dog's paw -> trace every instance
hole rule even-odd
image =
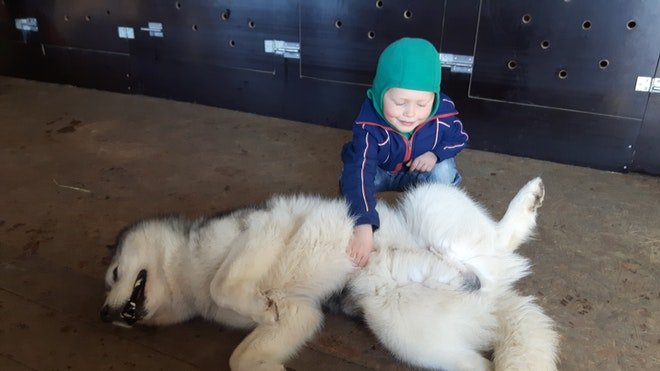
[[[545,194],[545,189],[541,178],[537,177],[523,186],[511,202],[509,210],[517,212],[521,212],[524,214],[535,214],[538,208],[542,205]]]
[[[531,212],[535,212],[542,204],[544,199],[545,191],[544,185],[542,180],[539,176],[529,182],[525,187],[528,192],[528,196],[526,200],[528,205],[528,210]]]

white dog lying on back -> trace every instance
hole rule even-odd
[[[551,321],[529,297],[520,297],[511,286],[528,272],[528,261],[513,252],[534,230],[537,209],[543,198],[543,184],[538,178],[529,182],[512,201],[504,218],[498,224],[460,190],[442,185],[424,185],[407,192],[396,209],[380,203],[381,228],[375,235],[376,250],[365,269],[356,270],[345,251],[352,234],[353,222],[345,202],[310,196],[273,197],[263,208],[243,209],[221,216],[189,222],[181,218],[166,218],[145,220],[127,229],[118,239],[118,249],[106,275],[109,291],[100,315],[105,320],[120,324],[167,325],[199,316],[231,326],[254,329],[234,351],[229,361],[232,370],[284,370],[283,364],[318,331],[322,322],[321,302],[348,284],[351,298],[363,314],[368,325],[378,338],[395,356],[415,366],[453,370],[523,369],[530,370],[556,370],[557,337]],[[494,363],[483,357],[481,352],[493,349]]]

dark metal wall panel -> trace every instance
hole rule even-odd
[[[41,45],[38,41],[40,38],[38,34],[26,34],[25,38],[27,42],[11,40],[7,38],[0,38],[0,74],[10,75],[23,78],[39,80],[45,80],[48,74],[44,63]]]
[[[636,76],[652,76],[657,61],[660,36],[657,21],[660,17],[659,2],[618,0],[594,3],[589,1],[521,0],[507,1],[484,0],[481,8],[475,55],[475,63],[470,93],[474,97],[568,109],[641,119],[646,105],[647,95],[634,91]]]
[[[141,2],[143,18],[163,24],[164,37],[151,37],[148,32],[137,31],[135,39],[130,41],[131,52],[132,90],[137,93],[195,102],[211,105],[281,116],[285,115],[282,102],[287,94],[296,94],[295,89],[284,90],[288,78],[283,73],[290,68],[282,57],[266,53],[264,49],[264,40],[275,40],[298,41],[298,5],[296,1],[223,1],[165,2],[152,0]],[[298,71],[297,62],[292,70]]]
[[[473,55],[474,51],[474,43],[476,36],[480,4],[482,0],[450,0],[445,2],[446,6],[443,22],[443,33],[440,48],[440,52],[464,55]]]
[[[273,55],[264,52],[264,40],[293,37],[297,40],[297,1],[254,0],[232,1],[171,1],[149,0],[139,2],[141,18],[141,23],[136,25],[136,38],[132,42],[132,54],[137,58],[153,58],[159,60],[177,61],[185,64],[189,63],[192,68],[200,64],[204,64],[221,67],[248,69],[272,73],[275,68]],[[162,23],[163,29],[163,37],[153,37],[142,29],[148,26],[148,22]]]
[[[20,18],[21,10],[16,6],[0,0],[0,73],[26,78],[42,80],[44,79],[42,60],[41,39],[41,34],[33,32],[19,31],[15,26],[15,18]]]
[[[127,44],[117,37],[117,24],[121,21],[122,13],[121,2],[110,0],[84,1],[55,0],[5,0],[7,7],[17,18],[28,17],[33,17],[37,19],[41,38],[41,43],[52,46],[62,46],[70,48],[110,51],[123,53],[127,53]],[[19,40],[18,32],[16,29],[14,39]]]
[[[619,171],[628,171],[633,157],[635,141],[642,121],[616,117],[492,101],[473,99],[467,96],[468,83],[460,81],[452,81],[444,89],[450,92],[460,112],[462,120],[470,136],[469,147],[483,150],[596,168]]]
[[[426,38],[439,48],[441,43],[445,1],[346,1],[300,1],[301,75],[308,77],[354,83],[371,84],[375,64],[382,50],[391,42],[405,36]]]
[[[70,84],[77,86],[119,92],[130,93],[130,58],[129,54],[96,51],[92,50],[52,46],[44,47],[45,52],[43,66],[46,81]]]
[[[282,64],[278,64],[274,74],[259,73],[247,70],[216,67],[205,64],[199,64],[191,68],[176,61],[160,61],[151,65],[143,63],[136,67],[134,87],[135,92],[156,96],[228,108],[265,115],[334,127],[349,128],[358,112],[364,97],[364,88],[354,85],[322,82],[312,79],[299,79],[298,63],[290,60],[282,60]],[[329,155],[338,157],[339,153]],[[235,124],[226,122],[218,124]],[[170,71],[180,71],[174,74]]]
[[[4,0],[0,0],[0,40],[6,40],[10,38],[10,35],[13,31],[15,29],[14,24],[13,14],[11,13],[9,8],[4,4]]]
[[[660,94],[650,94],[643,122],[635,146],[635,152],[631,170],[660,175]],[[655,76],[660,77],[660,60],[659,58]]]
[[[273,73],[263,73],[240,69],[232,69],[202,62],[198,63],[169,59],[140,58],[132,61],[132,89],[135,93],[228,108],[267,115],[284,116],[281,107],[281,102],[287,94],[282,78],[278,75]]]
[[[387,44],[404,35],[429,38],[444,54],[476,55],[474,74],[455,73],[444,67],[442,90],[454,99],[470,138],[472,148],[618,171],[630,170],[660,174],[660,95],[635,91],[635,76],[660,76],[656,69],[660,52],[660,34],[652,29],[660,12],[660,2],[615,0],[604,2],[539,0],[534,2],[481,0],[409,1],[371,1],[233,0],[101,0],[92,2],[77,0],[0,0],[0,73],[48,81],[182,100],[347,129],[351,126],[375,71],[378,55]],[[264,40],[278,40],[301,43],[301,59],[288,59],[264,52]],[[39,32],[19,31],[13,26],[14,18],[37,17]],[[118,26],[133,28],[134,39],[119,38]],[[149,22],[160,23],[164,37],[157,37],[148,30]],[[565,66],[569,77],[559,80],[555,75],[557,67]],[[620,31],[620,23],[635,20],[634,29]],[[515,56],[516,68],[509,70],[506,63]],[[597,63],[606,57],[609,65],[602,70]],[[548,49],[538,47],[545,38],[551,43]],[[523,15],[530,14],[531,22],[521,24]],[[582,30],[584,20],[590,20],[589,30]]]
[[[47,81],[121,92],[127,92],[126,78],[130,71],[130,57],[128,53],[128,41],[117,36],[117,26],[122,16],[120,3],[113,1],[80,2],[59,0],[5,0],[4,9],[12,15],[11,26],[7,33],[6,47],[12,52],[9,58],[2,58],[0,69],[11,69],[16,76],[31,78]],[[35,32],[18,30],[13,23],[15,18],[36,18],[39,30]]]

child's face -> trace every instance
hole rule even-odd
[[[400,88],[391,88],[384,94],[383,101],[383,113],[386,120],[401,132],[406,133],[411,132],[428,118],[431,112],[435,95],[433,92],[412,90]]]

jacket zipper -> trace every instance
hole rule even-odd
[[[452,112],[434,116],[424,123],[415,128],[409,141],[404,135],[390,127],[383,126],[377,123],[367,122],[355,123],[361,124],[365,124],[377,126],[389,131],[396,133],[401,136],[404,141],[406,145],[406,152],[404,156],[404,162],[400,163],[395,166],[394,171],[397,172],[401,170],[405,165],[409,161],[412,154],[412,143],[414,136],[419,129],[427,124],[433,120],[436,120],[440,118],[449,117],[458,114],[458,112]]]
[[[406,144],[406,155],[404,156],[404,160],[402,164],[401,163],[402,167],[410,161],[412,156],[412,150],[413,140],[415,135],[419,128],[426,125],[426,123],[422,125],[420,125],[414,129],[410,137],[410,139],[408,139],[402,134],[404,140]]]
[[[399,132],[395,130],[387,129],[395,132],[401,136],[406,146],[406,151],[404,155],[404,160],[400,163],[395,166],[395,172],[400,171],[405,165],[405,164],[409,162],[412,155],[412,144],[414,136],[419,128],[426,125],[426,123],[415,128],[411,135],[410,139],[406,138],[406,136]]]

